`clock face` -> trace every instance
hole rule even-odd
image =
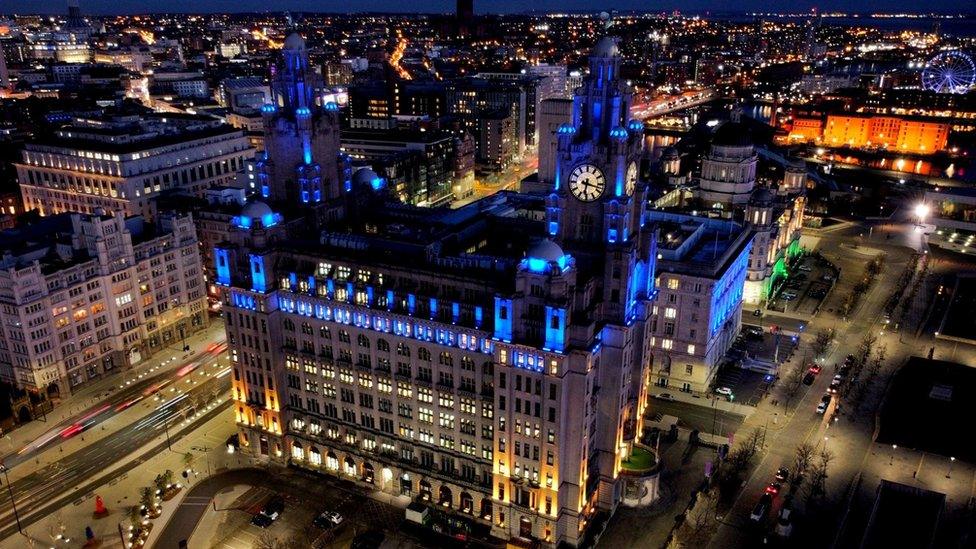
[[[605,177],[599,168],[591,164],[581,164],[574,169],[570,175],[569,180],[569,188],[573,195],[578,199],[585,202],[589,202],[598,199],[604,192],[606,185]]]
[[[628,165],[625,177],[625,190],[627,195],[633,195],[638,177],[638,170],[636,162],[632,162]]]

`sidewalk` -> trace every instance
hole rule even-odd
[[[219,319],[214,319],[208,328],[186,340],[191,349],[188,353],[182,353],[177,344],[176,351],[172,346],[128,370],[121,371],[81,387],[77,392],[66,398],[46,416],[47,422],[40,418],[19,426],[14,430],[5,434],[0,442],[0,462],[43,435],[54,429],[63,421],[95,405],[103,398],[113,393],[126,383],[152,375],[164,373],[184,363],[191,357],[195,357],[206,350],[207,346],[215,342],[224,341],[224,323]],[[80,434],[68,441],[64,454],[69,453],[68,446],[76,446],[71,451],[75,451],[81,438]],[[52,452],[58,444],[53,444],[35,457],[45,457]],[[11,466],[11,471],[15,470],[19,465]]]
[[[123,548],[118,529],[120,523],[127,529],[129,508],[138,503],[140,489],[151,484],[156,475],[168,469],[174,472],[175,482],[187,483],[180,474],[184,468],[183,455],[190,451],[196,458],[192,467],[198,473],[188,480],[192,484],[206,477],[208,469],[212,472],[236,462],[236,455],[227,454],[225,443],[228,437],[236,431],[231,407],[172,445],[173,451],[165,451],[90,493],[84,495],[44,519],[26,527],[23,532],[39,546],[48,547],[81,548],[85,543],[85,527],[91,527],[102,548]],[[178,506],[187,490],[183,489],[176,497],[162,505],[162,515],[153,520],[153,533],[159,531]],[[0,542],[0,549],[21,549],[31,543],[18,533]],[[95,494],[101,496],[110,514],[102,519],[93,519]],[[72,541],[53,543],[54,535],[61,531],[62,525],[64,534]],[[158,444],[165,437],[159,437],[151,443],[133,452],[140,453],[153,444]]]

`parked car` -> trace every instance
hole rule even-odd
[[[755,326],[749,326],[744,331],[747,337],[754,339],[761,339],[764,333],[763,329]]]
[[[780,467],[777,471],[775,477],[778,482],[786,482],[789,478],[789,469],[785,467]]]
[[[835,277],[832,273],[827,273],[823,275],[822,274],[821,278],[823,281],[828,282],[833,281]]]
[[[841,385],[842,381],[835,378],[831,383],[828,389],[828,393],[834,394],[838,393],[839,389]]]
[[[336,511],[322,511],[313,521],[314,526],[321,529],[329,529],[337,527],[344,521],[344,517]]]
[[[822,399],[817,407],[816,412],[821,415],[825,413],[831,401],[832,396],[829,392],[822,397]]]
[[[786,301],[791,301],[796,299],[797,298],[797,294],[792,292],[783,292],[781,295],[781,299],[785,300]]]
[[[674,396],[669,393],[659,393],[653,395],[654,398],[667,401],[673,401],[675,400]]]
[[[732,396],[733,393],[731,389],[727,387],[718,387],[715,389],[715,393],[721,395],[728,397]]]
[[[772,496],[767,493],[763,493],[750,515],[750,519],[755,522],[759,522],[765,519],[765,518],[768,513],[772,503]]]
[[[811,272],[814,268],[808,264],[804,263],[805,264],[801,264],[798,268],[800,271],[807,272]]]
[[[263,507],[259,513],[252,518],[251,523],[262,528],[266,528],[279,518],[285,507],[284,500],[278,496],[273,496]]]
[[[812,385],[814,381],[816,376],[811,372],[808,371],[804,376],[802,382],[806,385]]]
[[[765,494],[769,494],[774,496],[778,494],[780,490],[782,485],[778,482],[769,483],[765,489]]]
[[[779,537],[787,538],[791,536],[793,526],[791,517],[792,513],[792,509],[785,507],[780,510],[780,511],[775,528],[775,532]]]
[[[816,363],[813,363],[809,366],[808,371],[813,374],[818,375],[822,370],[822,366]]]

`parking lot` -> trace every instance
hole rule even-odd
[[[402,510],[367,497],[354,490],[345,490],[326,482],[308,482],[308,473],[290,470],[290,474],[306,478],[299,489],[291,481],[278,487],[256,486],[249,488],[220,510],[219,522],[209,539],[194,538],[202,546],[224,549],[251,549],[262,546],[273,538],[282,542],[289,540],[303,547],[348,547],[355,536],[368,530],[378,528],[386,530],[386,540],[383,546],[395,547],[407,539],[397,539],[403,519]],[[251,522],[274,496],[284,499],[285,506],[279,517],[264,529]],[[314,526],[313,521],[321,511],[337,511],[344,519],[338,527],[325,529]]]
[[[816,314],[832,288],[839,274],[838,269],[828,261],[818,256],[812,255],[801,259],[790,274],[785,282],[770,302],[768,308],[775,311],[797,313],[811,316]]]

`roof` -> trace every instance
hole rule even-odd
[[[945,494],[882,479],[876,497],[865,533],[860,545],[861,549],[885,549],[893,547],[927,548],[934,546],[936,535],[946,500]]]
[[[619,55],[619,48],[614,38],[607,36],[605,36],[597,42],[592,51],[591,55],[595,57],[614,57]]]
[[[284,49],[289,50],[304,50],[306,47],[305,40],[296,32],[292,32],[286,39],[284,45]]]
[[[725,122],[716,129],[713,135],[712,145],[721,146],[731,146],[738,147],[751,146],[754,144],[752,139],[751,130],[743,124],[738,122]]]

